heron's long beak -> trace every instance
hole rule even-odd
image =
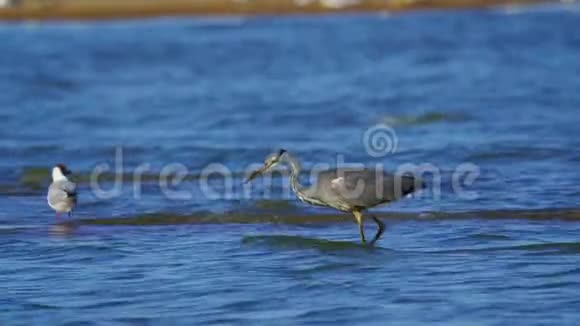
[[[264,165],[264,166],[252,172],[245,181],[244,183],[248,183],[252,180],[266,171],[269,167],[268,165]]]

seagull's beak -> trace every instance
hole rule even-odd
[[[264,165],[264,166],[252,172],[245,181],[244,184],[248,183],[255,178],[263,173],[268,169],[270,165]]]

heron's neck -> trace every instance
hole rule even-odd
[[[285,158],[285,159],[288,164],[290,168],[290,180],[291,186],[294,192],[298,194],[302,193],[305,187],[301,185],[298,179],[301,171],[301,167],[299,161],[288,153],[286,153]]]
[[[328,206],[327,204],[317,198],[317,196],[312,191],[312,187],[305,186],[301,184],[298,179],[301,171],[301,167],[297,159],[286,153],[286,161],[290,167],[290,181],[292,189],[300,200],[307,203],[320,206]]]

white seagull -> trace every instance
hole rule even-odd
[[[56,218],[59,219],[61,213],[67,213],[70,218],[72,212],[75,207],[77,200],[76,184],[68,180],[67,176],[71,173],[64,164],[57,164],[52,170],[52,182],[49,187],[48,191],[47,200],[50,207],[56,211]]]

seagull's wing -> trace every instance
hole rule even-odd
[[[62,189],[67,195],[67,197],[72,197],[76,198],[77,197],[76,184],[72,182],[68,181],[64,181],[62,184]]]
[[[71,201],[76,201],[77,195],[76,188],[76,184],[72,182],[68,181],[60,181],[58,182],[54,182],[50,185],[47,198],[50,204],[55,204],[64,200]]]

